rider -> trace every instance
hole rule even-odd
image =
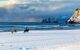
[[[29,32],[29,28],[27,26],[24,31],[25,32]]]
[[[12,32],[16,32],[18,31],[14,28],[13,27],[11,32],[14,33]]]

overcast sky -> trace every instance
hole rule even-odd
[[[80,7],[80,1],[78,0],[74,1],[76,0],[0,0],[0,21],[3,22],[8,21],[9,22],[13,21],[11,22],[36,22],[36,21],[40,22],[42,18],[49,18],[47,17],[55,18],[53,17],[60,18],[66,18],[66,19],[70,17],[71,15],[72,17],[72,13],[73,14],[75,9]]]

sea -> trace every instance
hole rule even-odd
[[[18,31],[24,31],[26,26],[27,28],[28,26],[29,30],[69,30],[80,29],[80,24],[73,24],[59,23],[47,23],[33,22],[0,22],[0,32],[3,32],[10,31],[14,28]]]

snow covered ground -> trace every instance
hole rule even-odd
[[[40,30],[36,30],[38,31],[34,30],[32,31],[24,33],[23,31],[20,31],[12,34],[11,32],[0,32],[0,50],[80,50],[80,30],[42,30],[44,31]]]

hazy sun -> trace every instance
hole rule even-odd
[[[6,8],[10,6],[11,5],[15,4],[16,2],[16,0],[7,0],[5,1],[1,3],[0,2],[0,7],[5,7]]]

